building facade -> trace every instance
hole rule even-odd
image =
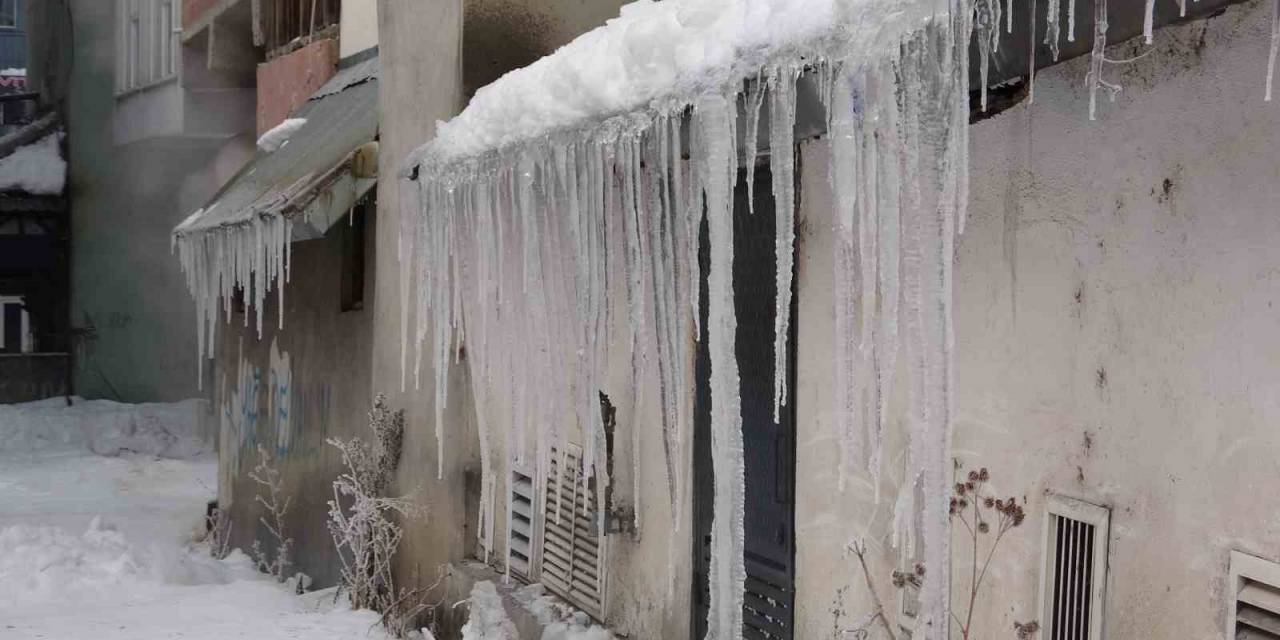
[[[1142,42],[1141,3],[1116,4],[1106,81],[1124,89],[1098,103],[1095,122],[1085,86],[1092,15],[1057,64],[1038,46],[1033,100],[1026,82],[1003,83],[992,79],[994,106],[970,126],[969,226],[954,251],[955,384],[953,450],[958,480],[987,469],[990,495],[1013,499],[1026,513],[1001,539],[973,605],[955,596],[956,613],[971,615],[973,637],[1016,637],[1015,624],[1057,625],[1052,638],[1219,638],[1239,620],[1275,615],[1242,587],[1279,588],[1258,567],[1280,556],[1267,488],[1275,480],[1270,466],[1280,445],[1268,419],[1276,379],[1272,203],[1279,129],[1273,104],[1262,99],[1272,16],[1262,2],[1202,4],[1191,20],[1156,31],[1151,46]],[[322,583],[334,579],[327,532],[322,528],[337,460],[325,439],[363,433],[365,410],[377,392],[405,410],[406,434],[394,490],[412,495],[429,510],[426,520],[409,523],[399,560],[404,579],[430,582],[442,566],[453,567],[440,589],[446,603],[464,600],[474,580],[510,575],[539,582],[626,638],[700,637],[708,606],[706,536],[710,483],[706,420],[696,419],[688,459],[690,498],[673,511],[662,434],[658,374],[634,374],[623,331],[607,346],[612,365],[600,385],[610,495],[596,495],[594,485],[537,477],[546,468],[513,461],[527,434],[491,431],[483,441],[477,417],[514,410],[476,394],[480,374],[465,339],[451,357],[433,358],[429,348],[417,366],[404,310],[418,307],[419,282],[402,280],[403,232],[422,212],[402,178],[410,153],[460,111],[477,88],[558,48],[615,13],[616,5],[581,11],[576,2],[342,2],[336,28],[278,38],[280,53],[257,65],[259,134],[324,99],[330,77],[311,75],[330,64],[340,74],[360,63],[362,47],[346,39],[377,37],[377,183],[352,218],[295,243],[283,310],[271,293],[256,310],[230,309],[231,330],[220,330],[208,379],[224,417],[220,500],[234,511],[241,544],[247,544],[257,514],[247,476],[260,443],[285,471],[286,486],[295,487],[299,565]],[[738,354],[748,448],[761,461],[747,466],[749,632],[771,637],[845,638],[876,605],[869,583],[884,606],[885,619],[899,638],[913,633],[914,595],[896,586],[893,572],[914,570],[909,548],[892,546],[895,502],[903,490],[907,389],[900,384],[886,401],[891,417],[879,472],[860,471],[841,489],[830,140],[821,131],[799,136],[790,414],[774,422],[760,398],[772,390],[772,306],[767,285],[739,297]],[[741,282],[767,281],[773,275],[772,202],[766,173],[746,178],[736,192],[741,245],[733,269]],[[584,527],[564,526],[537,491],[568,492]],[[693,354],[684,395],[697,396],[710,384],[697,346],[707,341],[683,336]],[[1002,42],[1000,81],[1026,74],[1030,50]],[[953,544],[953,594],[968,595],[972,552],[966,544]],[[349,300],[355,246],[363,256],[359,310]],[[447,404],[437,407],[436,366],[443,366]],[[747,179],[755,179],[755,214],[745,213]],[[568,442],[581,448],[583,434],[570,424]],[[1177,8],[1161,7],[1159,23],[1174,21]]]

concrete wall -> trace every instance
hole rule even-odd
[[[339,52],[340,58],[344,58],[367,49],[378,45],[378,31],[377,0],[343,0],[341,8],[341,16],[339,36],[340,47]]]
[[[262,336],[258,338],[253,314],[235,313],[231,325],[220,324],[212,387],[220,421],[219,504],[233,514],[233,545],[249,550],[254,538],[266,535],[257,520],[263,510],[253,499],[259,489],[248,476],[258,462],[257,446],[261,443],[282,474],[285,493],[292,500],[285,533],[296,541],[295,569],[309,574],[320,587],[336,582],[338,568],[327,526],[327,500],[332,498],[331,482],[343,469],[339,452],[324,441],[329,438],[369,437],[367,414],[371,406],[370,377],[374,301],[366,297],[364,309],[342,312],[340,301],[344,223],[336,224],[323,238],[293,244],[292,250],[292,277],[285,290],[284,329],[277,329],[279,307],[274,291],[269,295]],[[369,217],[366,239],[366,295],[372,295],[375,219]]]
[[[86,333],[73,373],[76,394],[130,401],[167,401],[196,396],[195,311],[175,258],[169,252],[169,231],[203,202],[238,167],[252,147],[252,142],[223,136],[154,138],[122,146],[113,138],[113,119],[119,106],[114,96],[114,3],[91,0],[74,0],[70,5],[75,37],[68,97],[69,192],[72,210],[72,324]]]
[[[1274,204],[1280,196],[1280,109],[1262,100],[1271,9],[1253,1],[1217,17],[1157,32],[1154,51],[1137,62],[1108,67],[1106,78],[1125,87],[1113,104],[1100,97],[1098,122],[1087,119],[1086,58],[1067,63],[1037,76],[1036,100],[972,127],[970,226],[957,245],[955,292],[957,404],[955,456],[965,469],[987,466],[997,493],[1027,499],[1027,522],[1007,536],[992,566],[973,630],[978,638],[1013,637],[1012,622],[1037,619],[1044,494],[1052,491],[1110,507],[1112,516],[1105,624],[1105,638],[1221,638],[1229,549],[1280,559],[1273,486],[1280,438],[1274,389],[1280,382],[1280,318],[1271,307],[1280,294],[1275,245],[1280,235]],[[829,197],[824,170],[808,170],[803,178],[798,425],[798,547],[800,604],[798,638],[832,638],[833,608],[843,587],[846,624],[869,609],[856,561],[842,552],[847,539],[865,534],[874,549],[886,545],[892,502],[874,503],[869,477],[840,495],[835,492],[836,442],[830,355]],[[901,442],[894,438],[886,455],[886,496],[901,478]],[[896,605],[890,563],[879,558],[873,569],[891,609]],[[957,544],[954,567],[958,587],[969,582],[968,547]],[[805,146],[805,167],[826,166],[825,144]],[[1126,59],[1143,49],[1122,45],[1107,56]]]
[[[464,558],[475,535],[465,515],[467,475],[478,470],[474,431],[467,422],[472,412],[464,397],[465,379],[460,376],[450,390],[447,424],[458,426],[445,430],[448,453],[442,479],[437,480],[433,395],[429,390],[434,374],[426,362],[421,373],[425,389],[415,389],[411,371],[406,387],[402,387],[401,350],[401,304],[412,304],[413,299],[401,300],[400,267],[397,257],[400,211],[397,175],[400,163],[414,147],[432,136],[435,120],[448,118],[461,108],[460,59],[462,7],[458,0],[423,3],[416,0],[378,0],[380,68],[379,96],[380,136],[378,200],[377,263],[372,381],[374,391],[387,393],[393,406],[407,408],[407,422],[402,460],[395,490],[414,490],[429,511],[427,521],[411,525],[403,541],[401,576],[419,575],[432,581],[439,567]],[[451,599],[467,596],[452,592]]]

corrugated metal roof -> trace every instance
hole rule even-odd
[[[319,236],[377,182],[372,179],[355,179],[349,169],[351,154],[360,146],[375,139],[377,134],[377,58],[343,69],[304,104],[290,114],[290,118],[305,118],[306,122],[275,152],[261,151],[201,209],[192,215],[174,230],[175,235],[209,232],[219,228],[248,224],[256,216],[284,215],[295,219],[294,239],[305,239]]]

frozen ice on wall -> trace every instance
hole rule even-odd
[[[409,158],[401,227],[402,300],[418,302],[403,310],[405,379],[420,384],[421,363],[432,363],[439,438],[451,359],[465,341],[483,449],[496,428],[507,436],[509,459],[546,469],[553,447],[564,453],[567,435],[562,416],[573,415],[583,435],[583,482],[595,476],[600,495],[608,485],[597,394],[610,367],[610,344],[625,344],[634,383],[645,354],[659,361],[659,405],[673,518],[682,511],[694,382],[686,377],[698,324],[698,236],[705,209],[710,245],[707,322],[711,369],[711,429],[715,488],[709,638],[732,638],[741,635],[743,584],[743,456],[733,300],[733,191],[739,168],[750,166],[737,147],[739,126],[746,144],[759,135],[768,135],[775,195],[792,202],[795,84],[802,72],[815,76],[832,124],[833,183],[838,184],[845,287],[838,310],[845,470],[875,469],[899,351],[908,359],[910,473],[924,488],[923,556],[929,568],[922,596],[923,637],[943,637],[947,619],[947,505],[951,378],[950,282],[954,233],[963,227],[967,187],[967,53],[973,6],[958,1],[792,0],[639,1],[623,8],[622,15],[549,56],[480,90],[464,112],[438,128],[438,136]],[[790,290],[793,210],[784,204],[779,212],[778,290]],[[995,48],[1000,10],[989,4],[984,36]],[[768,108],[768,132],[752,125],[760,108]],[[780,408],[786,389],[777,382],[774,408]],[[482,451],[483,476],[490,477],[491,456]],[[788,331],[783,320],[775,328],[775,342]],[[788,354],[777,348],[779,372]]]

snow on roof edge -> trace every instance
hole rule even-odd
[[[410,153],[402,163],[402,178],[418,173],[440,177],[461,172],[505,151],[565,135],[611,137],[629,128],[627,122],[681,110],[695,103],[700,95],[720,93],[770,66],[785,64],[805,65],[825,59],[874,59],[876,51],[896,44],[936,18],[947,15],[947,0],[638,0],[622,7],[621,14],[528,66],[511,71],[478,91],[464,110],[449,121],[438,121],[436,136]]]

